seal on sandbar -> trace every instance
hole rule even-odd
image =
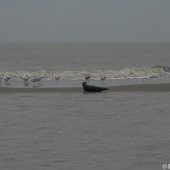
[[[85,92],[101,92],[106,90],[110,90],[108,88],[96,86],[91,85],[87,85],[87,83],[86,82],[82,82],[82,85]]]

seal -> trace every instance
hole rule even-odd
[[[110,90],[108,88],[96,86],[91,85],[87,85],[87,83],[86,82],[82,82],[82,85],[85,92],[101,92],[106,90]]]

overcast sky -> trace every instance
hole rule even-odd
[[[166,41],[170,42],[170,0],[0,0],[0,42],[149,42],[162,42]]]

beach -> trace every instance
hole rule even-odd
[[[170,92],[170,84],[166,84],[160,83],[162,84],[139,84],[127,85],[111,86],[107,87],[110,89],[106,92],[142,92],[140,91],[147,92]],[[83,88],[81,87],[66,87],[60,88],[62,87],[50,88],[19,88],[5,87],[1,87],[0,89],[0,93],[54,93],[58,92],[63,93],[72,92],[83,92]]]

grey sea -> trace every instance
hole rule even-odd
[[[54,88],[64,87],[65,89],[70,88],[77,88],[82,89],[81,84],[84,80],[84,76],[88,75],[92,76],[88,83],[104,86],[109,86],[131,84],[161,84],[170,83],[170,43],[77,43],[59,44],[53,43],[31,44],[9,44],[1,43],[0,46],[0,88],[8,89],[12,88],[17,90],[13,92],[0,92],[0,169],[5,170],[117,170],[158,170],[170,168],[170,137],[169,133],[170,125],[170,111],[169,107],[170,95],[169,91],[163,92],[162,89],[155,91],[108,91],[100,93],[86,93],[81,90],[63,90],[54,92],[46,91],[38,93],[34,92],[28,93],[27,89]],[[35,85],[31,81],[25,86],[22,78],[27,75],[31,79],[38,75],[42,78],[41,83]],[[100,80],[102,75],[106,77],[105,83]],[[20,88],[26,89],[23,93],[19,93]],[[54,79],[56,75],[60,77],[59,81]],[[8,76],[10,81],[5,81]]]

